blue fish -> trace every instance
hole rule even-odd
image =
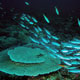
[[[31,21],[26,17],[23,18],[28,22]]]
[[[47,18],[45,14],[43,14],[43,16],[47,23],[50,23],[49,19]]]
[[[29,38],[35,43],[39,44],[40,42],[36,40],[31,37]]]
[[[24,21],[25,20],[23,16],[21,17],[19,18]]]
[[[33,25],[34,24],[31,20],[29,23],[29,24]]]
[[[26,16],[30,19],[31,19],[31,16],[29,15]]]
[[[37,37],[39,36],[35,33],[33,33],[35,37]]]
[[[45,43],[49,43],[49,40],[45,39],[46,38],[41,37],[41,40]]]
[[[27,5],[29,5],[29,3],[27,2],[24,3]]]
[[[68,72],[76,73],[80,73],[80,69],[72,69],[68,70]]]
[[[78,25],[80,28],[80,21],[78,17],[77,22],[78,20]]]
[[[80,41],[69,41],[73,44],[80,44]]]
[[[49,35],[51,35],[51,34],[48,30],[44,28],[45,32]]]
[[[78,49],[80,49],[80,46],[75,45],[73,48]]]
[[[53,39],[58,40],[59,40],[59,38],[55,36],[51,36]]]
[[[65,53],[70,52],[66,49],[61,50],[62,53]]]
[[[34,29],[38,34],[39,32],[39,31],[34,25]]]
[[[73,45],[69,43],[61,42],[61,45],[64,47],[69,48],[73,48]]]
[[[73,70],[71,69],[76,69],[78,67],[65,67],[68,69]]]
[[[80,65],[80,62],[78,61],[72,61],[71,64],[74,65]]]
[[[49,52],[47,53],[53,58],[57,58],[55,55]]]
[[[55,54],[59,51],[55,49],[53,49],[51,48],[46,45],[45,44],[45,49],[46,47],[49,51],[54,52],[52,53],[56,56],[58,54]]]
[[[51,42],[51,44],[59,47],[62,46],[58,43],[56,42]]]
[[[80,51],[74,54],[76,56],[80,56]]]
[[[72,65],[70,62],[63,60],[64,63],[69,66],[73,66]]]
[[[33,17],[32,16],[32,20],[36,23],[39,22]]]
[[[55,54],[58,58],[63,59],[65,58],[61,55],[56,53],[57,54]]]
[[[55,5],[55,10],[57,15],[59,15],[59,11]]]
[[[49,35],[46,36],[50,39],[52,37]]]
[[[38,26],[37,27],[39,31],[41,31],[43,30]]]
[[[21,25],[20,23],[21,27],[26,28],[26,26],[22,24]]]

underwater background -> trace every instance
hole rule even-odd
[[[80,0],[0,0],[0,79],[3,80],[49,80],[80,80]]]

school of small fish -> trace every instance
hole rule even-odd
[[[45,27],[41,28],[42,27],[38,25],[38,21],[39,22],[36,18],[31,16],[28,14],[23,13],[21,17],[20,16],[20,21],[19,25],[23,28],[29,31],[30,35],[30,37],[31,41],[37,44],[44,46],[45,49],[48,50],[48,55],[52,57],[53,58],[59,58],[62,62],[64,64],[59,64],[59,66],[61,66],[67,69],[69,73],[70,72],[75,73],[80,73],[80,68],[79,70],[80,64],[80,39],[74,38],[73,40],[66,42],[61,42],[59,38],[54,34],[53,34],[46,28]],[[50,22],[50,21],[46,15],[44,13],[43,16],[42,14],[43,18],[46,22],[48,25]],[[55,6],[54,8],[57,16],[61,15],[60,14],[58,8]],[[80,19],[78,18],[77,17],[77,21],[79,28],[80,26]],[[25,5],[29,6],[30,4],[27,2],[25,2]],[[1,10],[4,8],[0,7]]]
[[[80,40],[76,38],[73,39],[73,40],[66,42],[61,42],[60,40],[56,35],[52,34],[51,33],[48,29],[44,28],[42,28],[38,25],[37,25],[39,21],[34,17],[30,17],[32,16],[26,14],[22,14],[21,18],[19,19],[21,19],[20,26],[29,31],[30,35],[30,37],[31,41],[37,44],[44,46],[44,48],[48,50],[48,55],[52,57],[53,58],[59,58],[62,62],[64,64],[60,64],[58,65],[65,68],[69,71],[68,72],[76,73],[80,73],[80,68],[79,70],[80,64]],[[43,14],[43,17],[47,23],[50,23],[49,19],[47,18],[45,14]],[[79,18],[78,20],[79,24],[80,24]],[[31,25],[33,26],[30,27],[29,25]],[[26,24],[30,24],[27,26]]]

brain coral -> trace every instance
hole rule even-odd
[[[11,50],[8,49],[4,51],[0,52],[0,71],[10,74],[14,74],[18,76],[25,76],[23,75],[28,76],[37,76],[43,74],[45,74],[59,70],[61,67],[57,64],[60,64],[61,63],[59,59],[55,58],[51,58],[47,53],[46,51],[39,48],[30,48],[22,46],[23,47],[17,47]]]

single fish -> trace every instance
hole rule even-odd
[[[45,43],[49,43],[49,40],[45,39],[46,38],[41,37],[41,40]]]
[[[55,5],[55,10],[57,15],[59,15],[59,11]]]
[[[45,27],[44,29],[47,34],[47,35],[51,35],[51,34]]]
[[[55,54],[58,58],[63,59],[65,59],[63,58],[65,57],[60,54],[55,53],[57,54]]]
[[[20,17],[20,19],[24,21],[25,20],[24,17]]]
[[[41,31],[43,30],[38,26],[37,27],[39,31]]]
[[[60,47],[60,44],[56,42],[51,42],[51,44],[56,46]]]
[[[29,3],[27,2],[24,3],[27,5],[29,5]]]
[[[43,16],[47,23],[50,23],[49,19],[47,18],[45,14],[43,14]]]
[[[21,27],[26,28],[26,26],[22,24],[21,25],[20,23]]]
[[[80,21],[78,17],[77,22],[78,20],[78,25],[80,28]]]
[[[37,18],[32,17],[32,19],[35,23],[39,22],[35,19]]]
[[[39,36],[35,33],[33,33],[35,37],[37,37]]]
[[[80,56],[80,51],[74,54],[76,56]]]
[[[64,63],[69,66],[73,66],[72,65],[70,62],[63,60]]]
[[[61,42],[61,45],[64,47],[69,48],[73,48],[73,45],[69,43]]]
[[[46,46],[45,43],[40,41],[41,45]]]
[[[31,21],[30,20],[29,24],[33,25],[35,24]]]
[[[80,49],[80,46],[75,45],[73,48],[78,49]]]
[[[67,69],[76,69],[78,67],[73,67],[66,65],[59,64],[59,66],[60,66]]]
[[[50,39],[52,37],[49,35],[46,36]]]
[[[55,54],[59,51],[58,50],[54,49],[51,48],[46,45],[43,46],[48,49],[50,51],[56,56],[58,54]]]
[[[25,15],[24,19],[28,22],[30,22],[30,21]]]
[[[55,36],[51,36],[53,39],[58,40],[59,40],[59,38]]]
[[[67,68],[69,66],[65,65],[59,64],[58,65],[64,68]]]
[[[73,44],[80,44],[80,41],[69,41]]]
[[[80,73],[80,69],[72,69],[68,70],[69,72],[76,73]]]
[[[31,19],[31,17],[28,13],[27,17]]]
[[[35,43],[39,44],[39,41],[36,40],[31,37],[29,38]]]
[[[53,58],[57,58],[55,55],[49,52],[47,53]]]
[[[39,32],[39,31],[34,25],[34,29],[38,34]]]
[[[71,64],[74,65],[80,65],[80,62],[78,61],[72,61]]]
[[[65,53],[70,52],[66,49],[61,50],[62,53]]]

